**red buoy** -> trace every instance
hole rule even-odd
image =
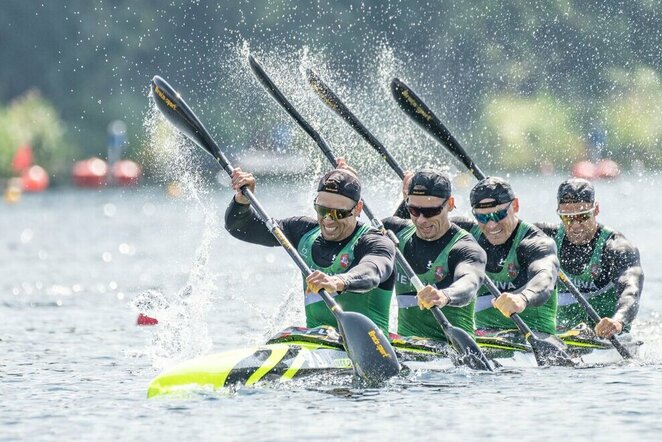
[[[27,192],[40,192],[45,190],[49,184],[49,177],[46,171],[41,166],[35,165],[24,170],[21,176],[23,190]]]
[[[122,186],[134,186],[138,184],[142,171],[139,165],[133,161],[129,160],[120,160],[115,163],[112,168],[112,175],[116,184]]]
[[[106,178],[108,171],[108,167],[105,161],[99,158],[94,157],[89,159],[76,162],[73,167],[72,172],[72,178],[75,185],[81,187],[92,187],[90,188],[100,187],[106,184]]]
[[[580,161],[576,163],[572,166],[571,173],[573,177],[586,179],[591,180],[595,178],[596,174],[596,168],[594,164],[589,161],[583,160],[585,161]]]
[[[615,161],[608,159],[602,159],[597,163],[596,168],[596,173],[599,178],[610,179],[617,178],[620,174],[620,170],[618,165]]]
[[[155,318],[150,317],[142,313],[140,313],[137,318],[136,325],[141,326],[146,326],[157,325],[159,321]]]

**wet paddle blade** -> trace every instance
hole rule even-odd
[[[358,376],[369,381],[378,382],[391,378],[399,373],[400,367],[397,357],[390,343],[382,331],[371,321],[363,315],[353,312],[343,312],[337,316],[341,332],[348,355],[353,363]]]
[[[461,364],[466,365],[473,369],[480,370],[493,371],[493,368],[478,345],[470,335],[465,331],[457,327],[451,327],[445,330],[445,332],[449,342],[458,354],[458,362]]]
[[[526,338],[531,346],[537,362],[539,366],[574,366],[578,363],[572,359],[567,353],[567,347],[560,339],[553,335],[549,335],[541,333],[536,334],[532,333]]]

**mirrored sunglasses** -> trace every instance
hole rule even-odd
[[[573,222],[577,222],[582,223],[592,218],[596,207],[594,207],[585,211],[573,213],[562,213],[557,210],[557,213],[563,223],[569,225]]]
[[[509,209],[512,203],[512,201],[506,207],[500,210],[493,212],[485,214],[477,213],[474,209],[472,212],[474,216],[478,223],[482,224],[486,224],[490,221],[497,223],[506,218]]]
[[[353,211],[356,206],[355,206],[350,209],[343,209],[331,208],[315,204],[314,203],[314,207],[319,218],[323,219],[327,217],[335,221],[344,219],[349,217],[353,215]]]

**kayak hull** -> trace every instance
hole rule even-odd
[[[203,356],[179,364],[161,373],[151,381],[148,390],[148,397],[176,394],[185,394],[195,391],[212,391],[244,385],[249,386],[261,381],[288,381],[296,377],[327,372],[343,372],[351,375],[353,367],[335,330],[329,327],[310,329],[290,327],[265,344]],[[448,370],[455,366],[454,354],[445,343],[419,338],[406,338],[391,334],[391,340],[404,370]],[[476,340],[488,358],[498,367],[536,367],[536,359],[527,343],[513,333],[502,333],[489,336],[477,336]],[[559,336],[568,344],[570,354],[583,364],[607,364],[622,361],[620,355],[608,342],[588,338],[580,331],[572,330]],[[628,348],[635,353],[639,343],[628,343]]]

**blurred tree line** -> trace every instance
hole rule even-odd
[[[238,0],[234,2],[195,0],[134,2],[129,0],[68,0],[60,2],[4,2],[0,23],[0,118],[0,174],[6,174],[5,161],[21,143],[42,143],[34,155],[46,167],[64,168],[73,159],[105,153],[106,124],[115,119],[129,120],[129,149],[138,150],[145,137],[143,126],[148,80],[155,72],[165,72],[190,90],[201,84],[213,84],[220,75],[213,60],[227,57],[236,49],[226,43],[244,38],[256,45],[305,45],[322,49],[349,73],[365,53],[366,46],[386,42],[405,58],[415,59],[420,76],[433,79],[434,90],[425,91],[425,97],[441,97],[450,127],[457,128],[468,143],[485,146],[498,165],[512,169],[533,169],[543,160],[564,164],[585,156],[585,145],[596,120],[608,135],[608,155],[627,166],[636,160],[654,168],[662,165],[660,150],[662,131],[662,87],[660,83],[662,27],[660,0],[597,1],[569,0],[522,2],[514,0],[454,1],[396,0],[331,1]],[[41,108],[17,124],[15,107]],[[228,133],[242,130],[235,121],[228,121],[219,128]]]

